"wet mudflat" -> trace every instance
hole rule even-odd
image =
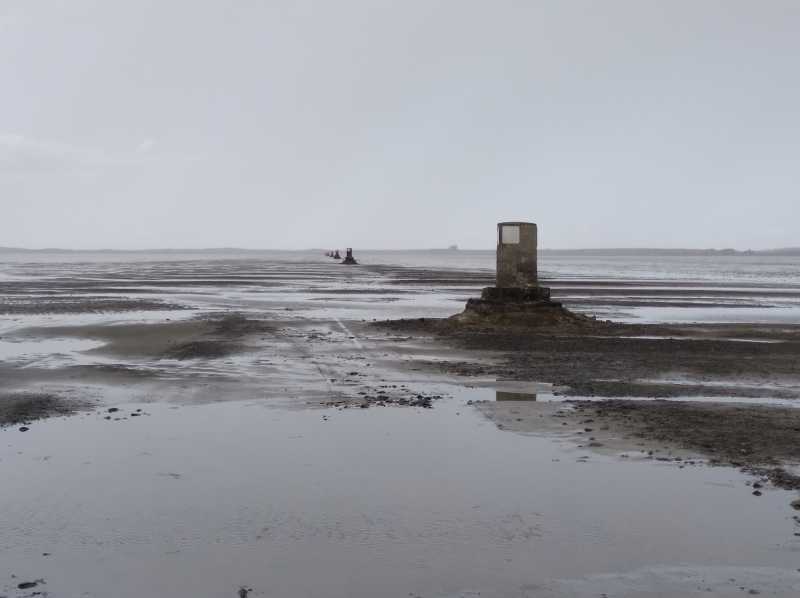
[[[797,492],[785,489],[795,470],[793,409],[797,395],[797,338],[792,279],[782,266],[755,283],[749,270],[727,287],[740,289],[718,303],[738,303],[736,308],[705,305],[709,319],[686,325],[682,316],[651,324],[648,310],[664,293],[620,313],[619,289],[672,288],[693,304],[683,315],[693,312],[709,290],[724,288],[716,279],[636,280],[586,277],[593,264],[554,266],[554,288],[597,287],[598,313],[618,313],[615,323],[593,331],[441,331],[439,321],[455,312],[491,278],[483,263],[413,264],[419,256],[397,256],[398,265],[341,266],[311,255],[235,260],[166,260],[17,263],[3,265],[0,321],[0,397],[34,400],[0,429],[0,596],[237,596],[243,587],[250,596],[575,596],[796,595],[800,588]],[[565,302],[581,309],[577,294],[563,290]],[[128,309],[131,297],[149,302],[143,309]],[[386,327],[372,321],[411,318]],[[770,477],[780,467],[788,478]]]
[[[122,405],[111,421],[102,413],[40,423],[25,435],[6,436],[0,457],[0,474],[12,492],[3,494],[0,542],[7,594],[14,595],[10,573],[20,580],[44,579],[51,596],[233,596],[240,585],[252,587],[256,596],[561,596],[630,595],[655,589],[677,596],[712,588],[716,595],[741,595],[751,591],[788,596],[800,586],[796,565],[800,541],[794,534],[785,492],[773,491],[756,500],[750,493],[746,476],[733,469],[685,469],[641,459],[626,460],[590,453],[552,437],[532,437],[505,433],[468,408],[465,395],[438,403],[435,409],[295,410],[256,401],[177,407],[160,404]],[[147,415],[130,419],[137,408]]]
[[[381,321],[371,327],[411,338],[431,338],[452,347],[473,352],[492,351],[500,360],[491,365],[472,359],[462,362],[430,363],[431,369],[442,369],[457,375],[489,375],[514,380],[538,380],[558,385],[563,394],[576,396],[637,397],[736,396],[747,398],[800,398],[800,326],[786,323],[776,326],[730,324],[710,326],[693,324],[681,325],[619,323],[607,321],[578,320],[575,324],[535,326],[463,324],[443,317]]]

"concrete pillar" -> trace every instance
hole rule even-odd
[[[538,287],[537,252],[537,227],[536,223],[520,222],[503,222],[498,224],[496,284],[497,288],[521,288]]]
[[[355,259],[353,255],[353,251],[351,247],[346,249],[346,254],[345,259],[340,263],[350,265],[355,265],[358,263]]]

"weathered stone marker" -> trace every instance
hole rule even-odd
[[[352,248],[347,248],[346,251],[346,255],[344,259],[341,263],[343,264],[352,265],[357,265],[358,262],[354,259],[353,252]]]
[[[537,225],[533,223],[521,222],[504,222],[497,225],[498,234],[497,249],[496,286],[502,288],[527,287],[538,286],[537,255]]]
[[[550,301],[550,288],[539,286],[538,273],[537,225],[529,222],[504,222],[498,223],[496,286],[483,288],[480,299],[470,299],[467,304],[465,313],[486,316],[496,315],[534,317],[553,308],[561,308],[560,303]]]
[[[503,222],[498,224],[496,286],[484,288],[481,300],[501,303],[511,302],[549,301],[551,289],[539,286],[538,271],[537,225],[529,222]]]

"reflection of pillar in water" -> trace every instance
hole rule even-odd
[[[507,391],[496,391],[496,401],[537,401],[537,394],[535,393],[505,392]]]

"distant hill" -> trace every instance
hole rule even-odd
[[[759,252],[760,254],[767,255],[779,255],[796,256],[800,256],[800,247],[793,247],[791,248],[784,248],[771,250],[767,250]]]

